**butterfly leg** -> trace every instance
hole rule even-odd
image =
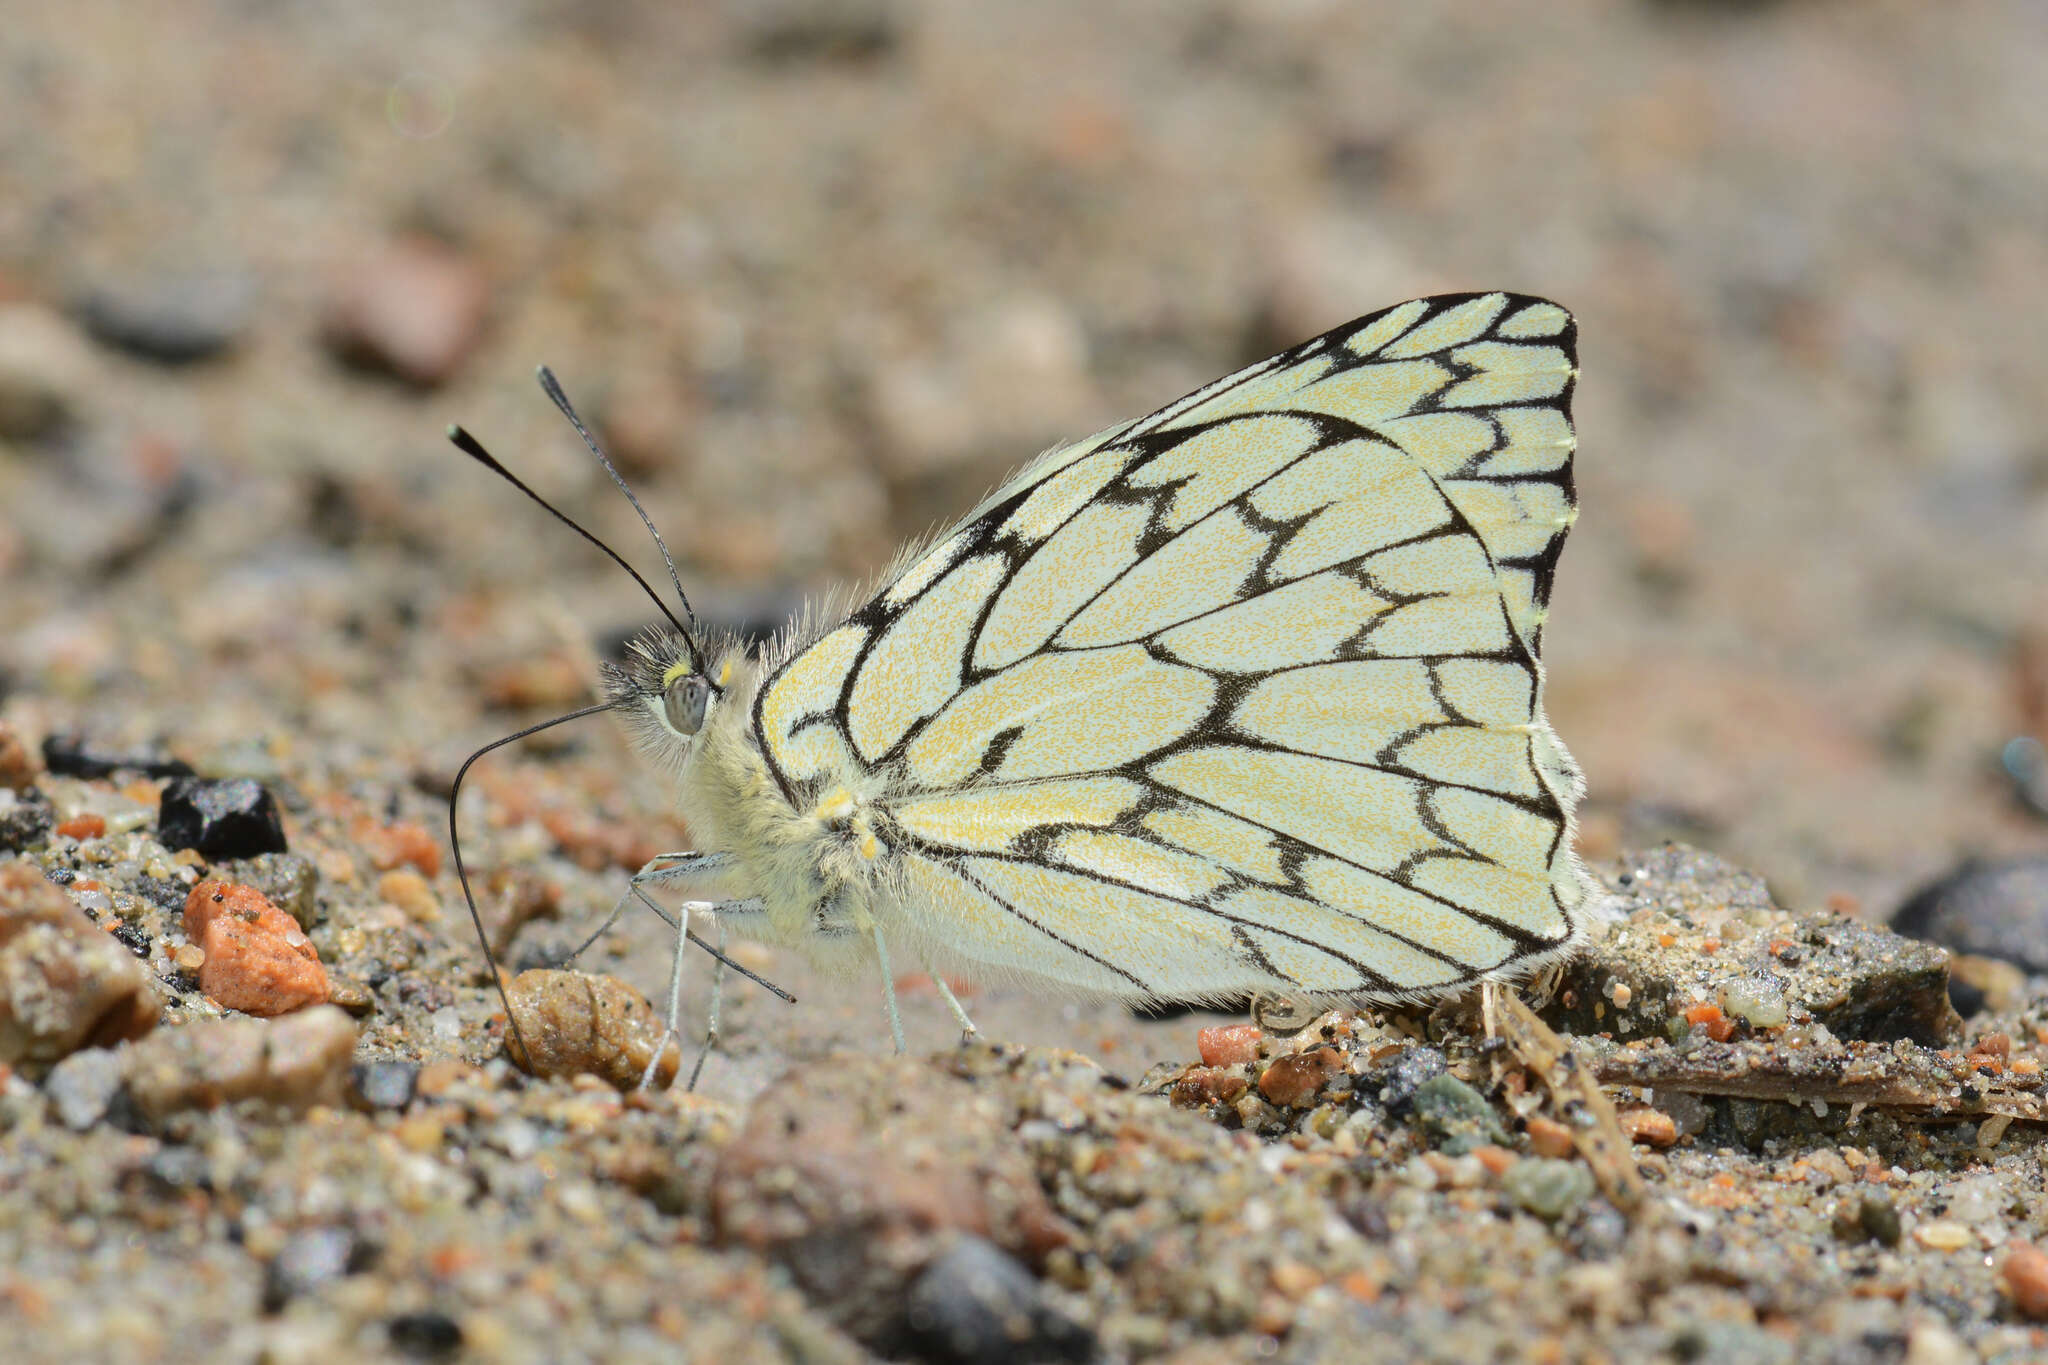
[[[703,1045],[694,1064],[685,1091],[694,1092],[708,1057],[715,1048],[720,1036],[719,1027],[726,962],[723,956],[726,945],[726,928],[723,921],[719,921],[717,947],[720,955],[715,962],[712,978],[706,1032]]]
[[[637,1087],[643,1091],[651,1089],[654,1076],[672,1038],[680,1045],[679,1019],[681,1000],[681,985],[685,954],[689,941],[687,930],[689,912],[692,907],[686,904],[677,916],[677,929],[669,983],[666,1025],[659,1043],[654,1049]],[[635,886],[635,894],[645,895]]]
[[[927,975],[935,985],[962,1030],[961,1042],[963,1046],[978,1037],[978,1030],[942,974],[933,967],[928,957],[921,957]]]
[[[682,963],[687,945],[693,941],[708,949],[715,960],[705,1042],[694,1065],[686,1089],[694,1090],[709,1055],[718,1041],[723,982],[727,966],[734,966],[724,952],[731,922],[745,922],[763,915],[762,903],[757,899],[716,902],[700,901],[684,902],[673,915],[637,885],[630,891],[653,913],[675,931],[675,951],[672,967],[663,1051],[670,1036],[681,1042],[680,1015],[680,986]],[[708,914],[717,926],[717,947],[706,945],[690,931],[691,914]],[[795,998],[741,966],[735,969],[787,1000]],[[651,1062],[641,1084],[644,1089],[653,1073],[655,1063]]]
[[[895,1051],[899,1055],[907,1051],[894,985],[894,980],[886,945],[879,925],[870,921],[870,932],[876,951],[883,983],[886,1009]]]
[[[658,855],[634,874],[626,894],[622,896],[596,930],[562,960],[562,967],[570,967],[614,926],[629,902],[636,897],[651,907],[653,903],[646,895],[643,888],[721,871],[730,866],[731,856],[721,853],[676,852]],[[673,923],[664,913],[663,920]]]

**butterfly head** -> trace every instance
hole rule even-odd
[[[605,666],[608,699],[626,719],[638,744],[650,754],[679,764],[687,759],[728,698],[744,655],[732,640],[685,635],[672,630],[656,630],[630,642],[622,662]]]

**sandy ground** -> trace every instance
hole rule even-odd
[[[1494,4],[932,5],[782,0],[763,6],[26,6],[0,35],[0,720],[30,743],[76,730],[120,752],[157,742],[205,774],[265,780],[318,884],[320,953],[372,1003],[356,1017],[361,1057],[483,1061],[492,1017],[444,857],[418,889],[387,882],[391,826],[441,827],[448,775],[477,744],[586,698],[597,660],[651,615],[629,581],[438,439],[452,419],[646,566],[639,528],[530,382],[545,359],[598,422],[665,532],[707,617],[757,628],[832,585],[861,578],[1045,444],[1107,425],[1350,316],[1433,290],[1503,287],[1555,296],[1580,317],[1580,500],[1546,635],[1553,720],[1590,775],[1583,845],[1601,863],[1674,834],[1765,875],[1780,905],[1884,915],[1966,854],[2040,851],[2047,841],[1999,761],[2048,729],[2048,388],[2048,126],[2036,88],[2048,32],[2031,4],[1561,3],[1509,15]],[[435,1323],[392,1329],[406,1313],[444,1313],[476,1358],[844,1358],[942,1349],[859,1334],[782,1249],[737,1239],[707,1191],[735,1132],[826,1055],[888,1051],[877,991],[765,953],[748,959],[801,996],[795,1008],[740,989],[698,1100],[643,1108],[464,1068],[426,1108],[241,1111],[71,1132],[26,1072],[10,1077],[0,1198],[12,1246],[68,1247],[0,1288],[41,1357],[315,1359],[444,1348]],[[943,1075],[1031,1165],[1096,1262],[1031,1270],[1111,1356],[1331,1358],[1382,1341],[1386,1358],[1962,1359],[2039,1350],[1996,1276],[2003,1241],[1852,1254],[1820,1211],[1792,1291],[1644,1251],[1594,1195],[1562,1224],[1522,1210],[1490,1174],[1419,1172],[1403,1147],[1327,1186],[1293,1172],[1288,1142],[1135,1092],[1090,1093],[1074,1130],[1034,1138],[1027,1109],[1067,1062],[1035,1050],[1006,1077]],[[545,905],[513,956],[538,963],[601,916],[641,857],[686,842],[659,781],[600,720],[486,760],[462,809],[492,905]],[[1718,1177],[1825,1192],[1897,1165],[1909,1228],[1978,1164],[2007,1190],[2040,1186],[2026,1122],[1986,1156],[1962,1132],[1688,1136],[1665,1154],[1693,1208]],[[1107,1253],[1101,1210],[1156,1211],[1170,1173],[1069,1208],[1053,1174],[1082,1132],[1200,1170],[1253,1259],[1217,1241],[1129,1240],[1210,1268],[1170,1293]],[[1127,1081],[1194,1060],[1201,1016],[1142,1022],[1121,1011],[983,993],[971,1005],[989,1037],[1080,1054]],[[106,840],[42,838],[33,856],[123,889],[146,872],[150,793],[127,777],[41,779],[57,817],[103,816]],[[655,993],[666,959],[653,925],[632,925],[593,961]],[[341,1269],[268,1293],[287,1243],[339,1226]],[[914,987],[905,994],[913,1054],[952,1046],[944,1007]],[[392,319],[363,321],[382,288],[424,278]],[[113,895],[93,913],[170,923]],[[1362,1245],[1316,1242],[1334,1215]],[[1826,1180],[1785,1175],[1826,1149]],[[1517,1333],[1515,1311],[1569,1307]],[[2032,1204],[2002,1231],[2038,1236]],[[877,1071],[869,1091],[925,1088]]]

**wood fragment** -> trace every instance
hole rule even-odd
[[[1648,1189],[1636,1166],[1631,1142],[1623,1133],[1614,1108],[1600,1088],[1599,1080],[1566,1041],[1552,1030],[1512,991],[1487,982],[1483,987],[1482,1008],[1521,1065],[1541,1079],[1604,1195],[1632,1221],[1647,1217],[1653,1208]]]

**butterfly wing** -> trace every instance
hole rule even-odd
[[[1417,300],[1365,317],[1202,389],[1146,418],[1051,453],[1006,485],[842,624],[776,669],[756,696],[755,733],[785,794],[801,808],[820,786],[860,773],[871,787],[907,930],[942,960],[1113,995],[1190,999],[1262,989],[1386,998],[1439,993],[1481,976],[1524,971],[1576,940],[1589,885],[1569,846],[1579,775],[1543,717],[1538,643],[1557,553],[1574,514],[1568,405],[1575,372],[1574,324],[1559,306],[1497,292]]]

